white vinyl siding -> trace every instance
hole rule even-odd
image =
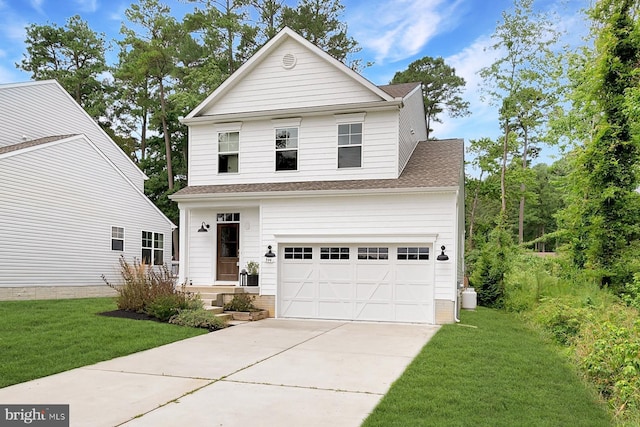
[[[362,153],[362,168],[337,169],[337,128],[336,119],[333,114],[306,116],[301,119],[299,127],[298,167],[294,178],[298,181],[397,178],[398,172],[397,159],[398,141],[398,128],[397,111],[376,111],[367,113],[363,123],[363,136],[366,146]],[[291,181],[291,174],[276,173],[274,162],[274,129],[281,126],[274,126],[271,119],[243,121],[239,158],[239,173],[230,175],[215,173],[217,166],[217,151],[215,145],[211,140],[215,125],[191,125],[189,133],[189,185],[239,184],[248,183],[284,182]]]
[[[0,180],[3,184],[0,208],[0,257],[3,266],[0,270],[0,286],[6,287],[43,285],[50,286],[65,286],[104,285],[101,274],[112,282],[119,282],[118,261],[121,254],[129,261],[140,257],[141,247],[138,237],[142,230],[151,229],[171,236],[171,226],[167,219],[108,163],[84,137],[78,137],[70,141],[46,146],[30,151],[0,158]],[[126,231],[127,240],[123,252],[111,250],[111,228],[115,224]],[[165,263],[171,263],[171,250],[166,250],[163,256]],[[170,247],[170,239],[164,244]]]
[[[137,188],[143,191],[144,187],[144,175],[141,171],[115,143],[107,135],[98,125],[69,95],[63,88],[53,81],[45,81],[22,84],[10,85],[0,85],[0,147],[24,142],[24,138],[31,140],[57,135],[84,134],[128,177]]]
[[[380,101],[380,97],[363,86],[294,40],[290,39],[285,41],[265,58],[260,64],[246,75],[228,92],[214,104],[200,114],[208,115],[254,111],[266,111],[302,107],[315,107],[325,105],[334,105],[337,100],[349,103]],[[296,59],[295,67],[288,69],[282,68],[282,59],[285,54],[294,54]],[[261,95],[256,98],[256,92]]]

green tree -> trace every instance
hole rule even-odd
[[[592,139],[585,141],[584,146],[577,149],[573,158],[572,193],[569,205],[563,216],[563,224],[569,236],[575,263],[579,266],[594,270],[603,286],[610,285],[619,292],[626,283],[631,283],[633,272],[638,270],[638,251],[640,207],[640,195],[635,191],[638,186],[638,168],[640,164],[640,143],[637,96],[639,84],[638,65],[640,61],[640,26],[637,20],[639,4],[632,0],[599,0],[589,12],[593,23],[592,33],[595,38],[593,61],[588,63],[578,81],[584,104],[594,105],[597,113],[593,118],[595,131]]]
[[[533,12],[533,0],[515,0],[513,12],[502,12],[502,19],[492,36],[494,43],[491,47],[495,52],[504,52],[495,62],[480,71],[480,76],[484,79],[483,96],[500,109],[500,120],[503,131],[501,173],[501,214],[506,220],[507,204],[507,185],[506,178],[511,156],[517,151],[521,156],[523,169],[528,168],[529,144],[530,138],[541,124],[540,118],[546,115],[546,108],[554,104],[555,95],[558,85],[558,70],[556,57],[552,48],[557,42],[559,35],[554,24],[547,14]],[[521,200],[522,208],[520,217],[524,216],[524,200]],[[523,194],[525,189],[521,186]]]
[[[109,89],[106,81],[100,79],[101,74],[108,70],[105,60],[105,43],[103,34],[98,34],[89,28],[88,24],[77,15],[69,18],[64,27],[59,27],[55,24],[49,25],[42,25],[32,24],[26,28],[27,37],[25,41],[27,51],[21,63],[15,65],[20,69],[30,72],[33,79],[56,79],[87,112],[92,117],[96,120],[103,117],[106,109],[105,96]]]
[[[168,190],[174,190],[174,177],[170,128],[170,108],[168,101],[171,90],[172,77],[176,67],[177,47],[186,36],[184,29],[170,14],[170,8],[160,3],[156,0],[140,0],[138,4],[133,4],[125,12],[125,16],[135,26],[143,29],[144,33],[139,35],[135,30],[122,26],[121,33],[125,36],[121,46],[121,57],[125,61],[120,65],[124,75],[133,83],[138,83],[138,94],[145,94],[145,84],[149,92],[157,102],[158,107],[154,112],[153,118],[159,123],[165,144],[165,164],[167,172]]]
[[[284,6],[280,16],[280,27],[287,26],[303,36],[303,37],[343,63],[348,63],[350,55],[354,54],[360,51],[358,44],[353,38],[347,35],[347,25],[339,19],[344,7],[339,0],[302,0],[295,8]],[[359,67],[360,61],[356,60],[347,65],[355,69]]]
[[[446,110],[450,117],[462,117],[470,114],[468,101],[464,101],[461,96],[463,90],[466,83],[463,78],[455,74],[455,69],[446,64],[442,57],[434,58],[427,56],[411,63],[406,70],[396,73],[390,83],[405,83],[418,82],[422,83],[423,96],[427,125],[427,139],[432,131],[431,126],[433,122],[442,123],[439,114]]]

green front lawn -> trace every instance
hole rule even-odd
[[[187,338],[207,333],[205,329],[188,328],[164,323],[97,316],[97,313],[118,309],[113,298],[93,298],[88,299],[24,301],[0,301],[0,387],[3,387],[144,350]]]
[[[431,340],[392,387],[363,425],[364,427],[383,426],[606,426],[613,425],[604,406],[597,401],[596,394],[587,388],[556,348],[549,345],[514,316],[480,307],[476,312],[462,312],[461,324],[444,326]]]

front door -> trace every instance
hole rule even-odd
[[[217,225],[218,246],[217,251],[217,270],[216,279],[222,281],[237,281],[239,271],[238,267],[239,257],[239,223],[224,223]]]

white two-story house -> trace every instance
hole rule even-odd
[[[456,317],[457,285],[462,281],[464,229],[464,189],[463,140],[426,140],[425,114],[420,83],[378,87],[286,27],[182,120],[189,128],[189,185],[172,196],[180,207],[180,281],[194,286],[241,285],[240,274],[250,260],[260,263],[259,293],[275,317],[435,323],[453,322]]]

